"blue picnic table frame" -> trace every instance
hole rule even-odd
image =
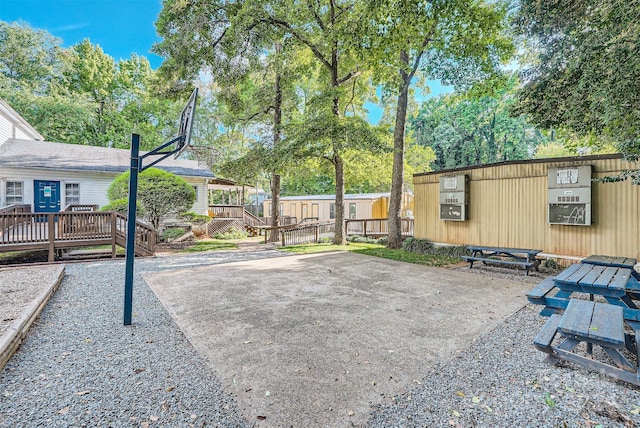
[[[471,256],[463,256],[462,258],[470,263],[470,268],[472,268],[475,261],[480,261],[485,264],[492,263],[514,265],[519,265],[524,267],[527,275],[529,274],[529,269],[532,267],[537,270],[540,262],[536,255],[543,250],[517,248],[478,246],[471,245],[467,247],[471,252]]]
[[[553,363],[563,359],[640,386],[640,355],[638,351],[638,342],[640,338],[640,309],[637,302],[640,298],[640,284],[638,274],[634,269],[637,259],[603,256],[590,256],[578,264],[571,265],[555,277],[546,278],[526,295],[531,303],[544,305],[541,315],[551,317],[533,341],[536,347],[549,355],[547,361]],[[592,349],[594,345],[600,346],[613,361],[616,366],[593,360]],[[586,343],[586,357],[574,352],[580,343]],[[619,350],[624,348],[635,356],[635,361],[630,361]],[[589,295],[589,301],[571,297],[575,293],[585,293]],[[564,338],[560,344],[555,346],[551,344],[558,333]],[[594,295],[602,296],[607,303],[595,302]],[[624,323],[633,329],[633,333],[625,333]]]

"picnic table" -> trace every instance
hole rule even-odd
[[[550,317],[534,341],[534,345],[539,349],[549,354],[548,362],[554,363],[560,358],[635,384],[640,386],[640,375],[638,360],[637,340],[640,340],[640,310],[637,302],[640,290],[640,283],[632,268],[636,263],[636,259],[625,259],[602,256],[592,256],[585,259],[580,263],[571,265],[555,277],[546,278],[526,295],[528,300],[535,304],[544,305],[541,315]],[[592,350],[594,345],[601,347],[614,363],[615,367],[609,364],[593,360]],[[586,343],[586,357],[577,354],[575,350],[582,342]],[[619,351],[625,348],[637,358],[631,362]],[[565,339],[558,346],[552,346],[553,341],[558,333]],[[584,293],[588,295],[589,300],[576,298],[575,293]],[[625,334],[625,322],[634,333]],[[595,296],[599,296],[599,302],[594,301]]]
[[[632,273],[632,269],[627,268],[580,263],[571,265],[555,277],[551,277],[544,280],[527,294],[528,300],[534,304],[545,305],[540,315],[549,316],[567,308],[569,300],[574,293],[587,293],[592,301],[595,295],[602,296],[608,303],[622,307],[625,321],[634,329],[640,329],[640,310],[634,301],[640,291],[640,284]]]
[[[619,306],[609,304],[577,299],[571,299],[563,315],[556,314],[551,317],[534,340],[534,345],[540,350],[548,354],[547,362],[555,363],[559,360],[565,360],[636,385],[640,385],[640,371],[637,361],[629,360],[620,350],[627,349],[634,357],[638,355],[637,341],[640,337],[640,330],[635,330],[634,334],[625,334],[623,319],[623,309]],[[593,359],[593,345],[599,346],[611,359],[615,365]],[[586,343],[586,356],[574,351],[582,343]],[[552,342],[558,333],[564,338],[559,345],[553,346]]]
[[[493,263],[511,265],[519,265],[524,267],[527,275],[529,274],[529,268],[534,267],[537,271],[540,261],[537,256],[542,250],[515,248],[481,246],[467,246],[471,252],[471,256],[462,256],[462,258],[470,263],[470,268],[472,268],[475,261],[481,261],[485,264],[489,263]]]

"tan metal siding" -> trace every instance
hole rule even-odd
[[[572,160],[562,161],[510,164],[456,171],[455,174],[467,174],[470,178],[470,195],[469,220],[461,222],[439,220],[439,179],[442,174],[414,176],[415,198],[415,237],[444,243],[533,248],[540,249],[547,253],[574,256],[587,256],[593,254],[613,255],[640,258],[640,186],[634,186],[629,183],[592,183],[592,226],[549,225],[547,219],[547,172],[549,167],[559,167],[575,165],[592,165],[592,177],[598,177],[615,174],[625,169],[640,168],[639,164],[632,164],[619,159],[591,159],[583,161]]]

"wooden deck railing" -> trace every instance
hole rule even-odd
[[[0,214],[26,213],[31,212],[31,206],[28,204],[13,204],[2,208],[0,208]]]
[[[215,218],[238,218],[242,219],[244,212],[244,207],[240,205],[209,205],[208,210],[209,216]]]
[[[335,222],[328,222],[326,223],[320,223],[304,225],[301,225],[283,230],[281,234],[281,240],[282,246],[303,244],[307,243],[318,242],[323,239],[333,239],[335,235]]]
[[[98,205],[94,204],[70,204],[65,207],[63,211],[77,212],[96,211],[98,210]]]
[[[377,237],[388,235],[388,219],[384,218],[380,218],[378,219],[350,219],[345,221],[346,225],[346,231],[347,235],[357,235]],[[413,236],[414,219],[408,218],[403,218],[401,221],[401,232],[402,236]]]
[[[0,251],[25,251],[49,249],[49,261],[53,261],[57,249],[101,245],[111,245],[114,258],[116,245],[126,247],[126,240],[127,218],[114,212],[78,211],[51,213],[0,213]],[[158,235],[154,229],[137,221],[136,230],[136,255],[153,255]]]

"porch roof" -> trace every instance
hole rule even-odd
[[[9,139],[4,143],[0,145],[0,168],[36,169],[49,170],[61,170],[83,172],[121,173],[130,169],[130,151],[126,149],[118,149],[102,147],[28,140]],[[180,176],[199,177],[214,179],[215,175],[208,168],[199,166],[197,161],[169,158],[154,166]]]

